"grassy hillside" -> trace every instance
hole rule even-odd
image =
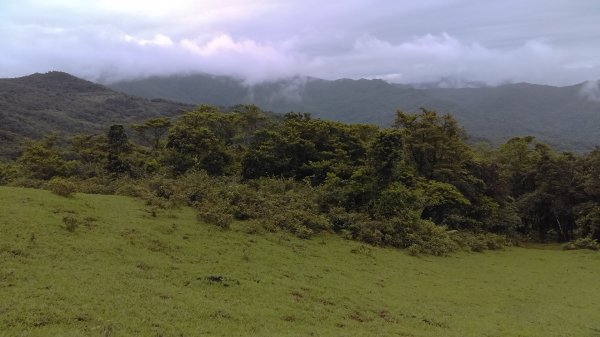
[[[77,194],[74,198],[66,199],[41,190],[0,187],[0,336],[545,336],[600,336],[600,323],[597,319],[600,305],[600,254],[594,252],[515,248],[482,254],[459,254],[445,258],[414,258],[399,250],[370,247],[328,235],[302,241],[283,233],[251,234],[253,229],[241,222],[228,232],[199,222],[191,208],[154,214],[141,201],[125,197]]]

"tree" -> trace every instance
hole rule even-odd
[[[166,147],[169,151],[166,158],[167,163],[171,166],[174,174],[181,174],[191,169],[206,170],[209,174],[216,175],[224,174],[228,166],[232,163],[233,159],[229,153],[227,147],[227,142],[234,136],[233,125],[228,124],[227,120],[222,119],[211,112],[202,109],[187,113],[178,120],[169,131]]]
[[[585,157],[579,159],[576,165],[577,170],[576,174],[581,184],[581,189],[584,194],[583,200],[580,204],[576,206],[574,211],[576,219],[575,221],[577,226],[576,232],[577,236],[582,237],[589,236],[600,241],[600,147],[597,147]]]
[[[39,141],[29,141],[20,157],[16,161],[17,166],[23,175],[28,178],[48,180],[55,176],[68,176],[75,169],[76,163],[65,159],[65,154],[56,145],[57,139],[57,135],[50,135]]]
[[[534,137],[528,136],[526,137],[516,137],[512,138],[500,146],[496,157],[496,161],[500,167],[503,177],[508,183],[510,187],[510,194],[516,198],[535,189],[535,179],[537,164],[540,158],[540,151],[534,150],[539,143],[536,142]],[[544,146],[540,144],[538,148],[540,150]]]
[[[162,146],[161,145],[161,141],[171,125],[169,118],[163,117],[156,118],[152,118],[147,120],[141,124],[132,124],[131,127],[143,140],[150,144],[154,152],[158,152]]]
[[[557,155],[547,146],[540,144],[534,148],[537,160],[534,170],[533,190],[521,195],[517,200],[525,225],[531,230],[537,232],[540,239],[545,240],[549,234],[560,241],[567,241],[574,238],[575,228],[575,208],[582,200],[581,182],[576,174],[577,161],[575,156],[569,153]]]
[[[378,182],[379,186],[385,186],[394,181],[401,180],[406,180],[407,172],[404,160],[404,142],[402,133],[399,130],[391,129],[381,131],[370,145],[367,154],[367,162],[370,169]]]
[[[465,164],[473,158],[471,151],[465,142],[466,135],[453,117],[447,114],[440,116],[435,112],[421,108],[421,112],[417,114],[408,114],[398,110],[393,127],[401,131],[403,135],[405,152],[408,160],[416,169],[419,174],[425,178],[451,183],[461,179],[461,175],[468,174],[465,169]]]
[[[127,160],[126,155],[131,152],[132,147],[125,132],[123,125],[112,125],[107,132],[107,160],[106,167],[107,171],[113,174],[122,174],[131,172],[131,163]]]
[[[314,119],[308,114],[290,113],[285,115],[283,123],[255,132],[247,152],[242,161],[242,174],[244,179],[251,179],[266,176],[276,176],[292,178],[300,180],[308,177],[314,185],[323,184],[329,172],[346,179],[352,175],[355,168],[363,163],[367,147],[366,142],[362,137],[366,132],[362,126],[350,126],[337,122]]]

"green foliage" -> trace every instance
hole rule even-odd
[[[130,163],[125,156],[131,152],[131,145],[122,125],[112,125],[107,134],[107,154],[106,169],[109,173],[117,175],[125,174],[130,172],[132,168]]]
[[[103,174],[107,165],[108,141],[106,135],[88,135],[80,134],[72,137],[69,140],[71,148],[70,156],[79,162],[79,165],[77,169],[77,176],[84,179],[100,176]]]
[[[77,189],[76,185],[72,182],[63,178],[55,177],[46,183],[46,188],[55,194],[60,196],[67,197],[72,197],[74,193],[75,193]]]
[[[164,136],[167,132],[171,125],[169,118],[163,117],[158,117],[149,119],[140,124],[132,124],[131,127],[145,142],[151,146],[154,151],[159,151],[162,146],[161,142]]]
[[[535,171],[535,165],[539,159],[539,155],[535,150],[536,143],[533,137],[515,137],[500,146],[498,150],[496,162],[501,166],[503,175],[509,184],[511,191],[511,195],[518,197],[534,189]]]
[[[226,208],[220,208],[214,205],[206,206],[199,207],[199,214],[198,216],[200,220],[209,224],[215,225],[220,227],[224,229],[229,229],[233,222],[234,218]]]
[[[231,164],[233,159],[227,147],[235,135],[236,127],[231,116],[222,114],[214,108],[206,106],[202,106],[196,110],[185,114],[177,121],[169,131],[166,147],[169,151],[166,160],[175,174],[182,174],[189,170],[204,170],[213,175],[222,175]]]
[[[398,111],[395,126],[385,129],[364,125],[350,125],[312,118],[310,114],[291,113],[279,118],[271,117],[256,107],[241,105],[226,111],[210,106],[201,106],[172,122],[165,118],[153,118],[132,126],[147,147],[130,140],[123,125],[112,125],[105,135],[76,135],[66,145],[56,137],[29,143],[17,161],[0,167],[0,182],[29,187],[51,187],[45,182],[55,177],[63,177],[76,186],[68,189],[84,192],[127,195],[143,198],[152,209],[152,214],[178,206],[191,206],[197,209],[201,220],[226,228],[234,225],[235,221],[249,221],[269,231],[286,230],[304,238],[332,230],[342,236],[378,245],[387,245],[436,254],[454,250],[446,234],[452,230],[468,234],[469,239],[450,235],[460,247],[479,250],[504,244],[500,240],[492,244],[481,238],[481,233],[528,237],[535,240],[563,242],[589,236],[598,240],[600,224],[597,208],[600,203],[598,172],[600,150],[581,156],[565,153],[559,154],[530,137],[516,137],[496,149],[473,151],[465,142],[465,134],[453,117],[424,109],[415,115]]]
[[[391,182],[401,179],[406,180],[406,169],[404,161],[404,135],[398,130],[393,129],[389,130],[384,130],[379,133],[369,147],[367,155],[368,161],[368,167],[380,186],[384,186]]]
[[[457,250],[458,248],[457,244],[451,238],[446,228],[438,226],[428,221],[421,221],[418,226],[411,226],[408,232],[406,239],[408,251],[411,255],[426,254],[441,256],[447,255]]]
[[[597,240],[593,239],[593,238],[588,236],[588,237],[579,238],[573,241],[566,243],[563,245],[563,249],[568,250],[586,249],[593,250],[598,250],[600,249],[600,245]]]
[[[577,206],[574,210],[576,217],[576,223],[577,227],[576,234],[580,237],[587,237],[589,236],[596,240],[600,240],[600,203],[591,202],[587,202]]]
[[[65,159],[65,155],[61,149],[56,146],[57,136],[49,136],[41,141],[37,142],[32,141],[28,142],[22,154],[16,161],[17,168],[21,172],[21,176],[27,178],[44,180],[48,180],[55,176],[60,176],[64,177],[70,175],[75,169],[77,165],[75,162]]]
[[[246,154],[242,160],[242,178],[247,179],[254,179],[262,177],[281,177],[299,179],[310,178],[313,184],[321,184],[326,178],[328,173],[333,173],[339,176],[348,177],[352,174],[354,168],[363,162],[367,146],[362,134],[367,132],[359,126],[347,126],[340,123],[313,119],[309,114],[290,113],[285,115],[285,122],[275,127],[258,131],[254,135],[253,140]]]
[[[10,182],[14,178],[19,176],[18,172],[15,166],[14,165],[0,162],[0,185],[4,185]]]
[[[389,187],[384,190],[372,201],[371,212],[375,217],[384,219],[392,217],[397,217],[410,216],[410,214],[420,215],[424,205],[424,198],[422,191],[411,189],[400,183],[392,183]]]
[[[69,215],[62,217],[62,221],[66,230],[72,233],[76,231],[76,230],[79,226],[79,221],[76,217]]]
[[[287,230],[293,233],[298,237],[306,239],[311,237],[315,233],[326,231],[329,229],[330,225],[328,221],[323,215],[312,213],[312,212],[300,209],[287,209],[282,212],[275,213],[271,218],[263,220],[267,222],[267,226],[271,225],[275,228]]]
[[[432,179],[449,182],[459,179],[461,175],[465,173],[465,164],[472,159],[472,154],[465,142],[466,134],[459,126],[456,120],[450,115],[438,116],[435,111],[421,109],[420,114],[407,114],[398,110],[394,126],[402,132],[404,140],[406,155],[419,173],[427,179]]]
[[[506,236],[485,232],[476,233],[464,231],[452,231],[451,236],[452,240],[460,247],[469,251],[478,252],[482,252],[486,250],[498,250],[513,244]]]

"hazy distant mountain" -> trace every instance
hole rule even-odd
[[[162,100],[151,100],[130,96],[61,72],[50,72],[45,74],[35,74],[23,77],[10,79],[0,79],[0,156],[11,154],[19,141],[25,137],[38,138],[50,132],[56,131],[70,134],[88,132],[104,132],[110,123],[128,123],[159,115],[176,115],[182,110],[191,109],[189,105]]]
[[[496,143],[517,135],[533,135],[559,149],[586,151],[600,144],[600,99],[596,100],[583,96],[584,84],[565,87],[557,87],[522,83],[488,87],[480,83],[447,79],[419,86],[390,84],[381,80],[356,80],[344,79],[329,81],[311,78],[294,78],[246,87],[241,81],[226,77],[203,75],[157,77],[111,84],[114,89],[149,98],[159,97],[189,103],[204,103],[228,106],[240,103],[254,103],[265,109],[277,112],[286,112],[290,111],[309,112],[318,117],[349,122],[361,122],[388,125],[393,121],[396,109],[414,111],[420,107],[453,113],[474,139],[486,139]]]
[[[393,121],[396,109],[414,111],[421,107],[454,114],[474,139],[483,139],[498,142],[517,135],[533,135],[559,149],[586,151],[600,144],[600,91],[596,82],[565,87],[556,87],[521,83],[490,87],[473,85],[469,88],[443,88],[447,83],[440,85],[431,84],[419,89],[409,85],[390,84],[381,80],[358,80],[342,79],[333,81],[299,77],[251,86],[230,77],[203,75],[156,77],[113,84],[111,88],[146,98],[134,97],[58,71],[10,79],[0,79],[0,157],[14,152],[15,144],[25,137],[40,137],[54,130],[68,134],[83,132],[104,132],[111,123],[129,123],[160,115],[171,116],[192,108],[192,104],[206,103],[223,106],[229,106],[241,103],[254,103],[266,110],[277,112],[311,112],[317,117],[355,123],[373,123],[385,126]]]

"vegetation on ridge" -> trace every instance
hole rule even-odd
[[[15,162],[0,167],[0,181],[13,185],[58,188],[62,182],[66,195],[73,190],[95,193],[123,194],[142,197],[158,209],[180,205],[197,207],[202,220],[227,228],[235,219],[254,222],[258,230],[274,231],[283,229],[305,238],[320,232],[335,232],[347,237],[372,244],[408,248],[410,252],[443,255],[459,249],[477,250],[500,248],[516,237],[545,241],[568,241],[585,237],[593,242],[600,237],[598,161],[600,154],[598,150],[584,156],[556,152],[531,137],[514,138],[496,149],[474,149],[465,144],[465,134],[453,117],[424,109],[417,115],[398,111],[393,127],[383,129],[368,125],[352,125],[315,119],[308,114],[289,113],[282,118],[273,118],[253,106],[239,106],[226,113],[210,106],[202,106],[173,120],[158,117],[133,126],[131,135],[123,125],[112,125],[105,135],[79,135],[70,139],[68,146],[61,146],[56,136],[30,143]],[[68,180],[57,183],[56,176]]]

